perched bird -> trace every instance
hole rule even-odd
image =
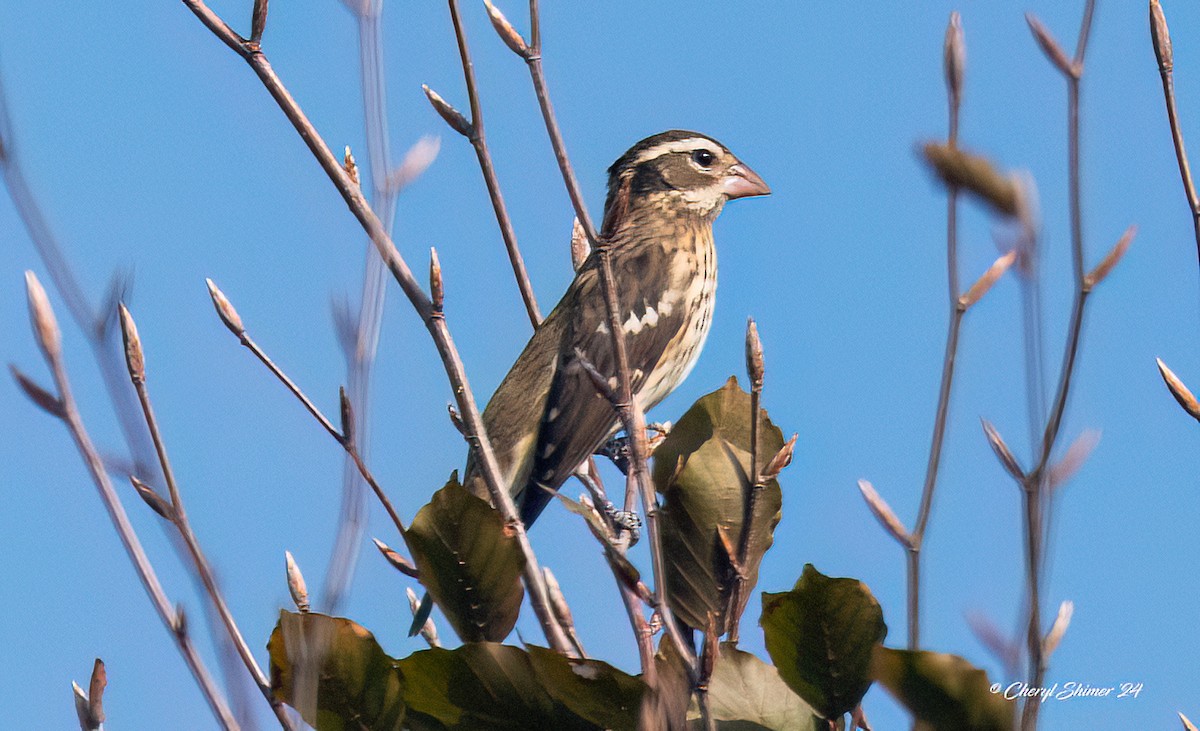
[[[684,380],[695,364],[711,325],[717,270],[712,224],[728,199],[770,194],[762,179],[715,139],[694,132],[674,130],[648,137],[634,145],[610,167],[607,197],[600,237],[611,244],[611,258],[634,395],[645,410],[655,406]],[[486,407],[483,418],[503,480],[514,497],[526,527],[535,520],[563,482],[619,428],[618,416],[578,362],[577,349],[616,387],[616,366],[595,253],[583,261],[565,295],[536,331]],[[473,456],[468,461],[464,483],[486,500],[487,492]]]

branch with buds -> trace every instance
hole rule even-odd
[[[444,318],[435,315],[432,301],[420,286],[378,217],[284,85],[261,50],[252,46],[234,31],[201,0],[184,0],[185,4],[215,36],[246,61],[296,130],[372,241],[434,341],[469,434],[468,440],[478,459],[493,504],[512,528],[525,559],[524,578],[531,603],[552,648],[565,654],[571,653],[570,644],[553,616],[538,563],[512,500],[504,484],[461,360]]]
[[[487,143],[481,104],[469,48],[460,15],[457,0],[449,0],[449,8],[461,61],[468,96],[471,119],[469,120],[442,97],[427,86],[422,87],[435,110],[453,130],[467,139],[474,148],[494,212],[531,326],[536,328],[542,319],[525,265],[517,243],[515,231],[503,197]]]
[[[63,358],[60,329],[45,291],[33,272],[26,272],[26,286],[29,310],[35,339],[52,374],[55,385],[54,392],[39,385],[35,381],[12,366],[10,368],[18,384],[34,403],[63,423],[70,433],[96,487],[116,532],[153,606],[172,637],[218,722],[228,731],[240,728],[226,700],[201,659],[189,634],[182,609],[174,607],[167,597],[128,517],[100,457],[83,423],[72,393]]]
[[[1173,50],[1169,30],[1160,0],[1150,0],[1149,6],[1151,38],[1162,82],[1164,99],[1172,138],[1185,196],[1193,222],[1198,259],[1200,259],[1200,199],[1191,170],[1185,146],[1183,134],[1178,117],[1173,74]]]
[[[283,728],[293,729],[294,725],[283,703],[277,699],[271,689],[269,680],[256,661],[237,624],[220,589],[211,565],[203,551],[187,516],[180,492],[152,406],[146,382],[146,367],[144,351],[136,325],[131,314],[124,304],[119,304],[119,314],[127,369],[138,398],[147,427],[152,439],[170,497],[166,502],[156,494],[153,499],[146,499],[154,492],[144,484],[134,483],[139,493],[158,514],[168,520],[175,528],[185,544],[190,560],[202,583],[205,593],[221,621],[236,651],[251,677],[272,709]]]
[[[266,353],[248,333],[240,315],[226,296],[212,281],[207,279],[208,290],[218,316],[226,327],[300,402],[305,409],[344,450],[357,467],[361,476],[371,488],[400,534],[405,530],[403,522],[391,502],[366,465],[356,446],[354,428],[355,421],[353,408],[344,389],[339,390],[339,411],[341,428],[336,427],[298,386]]]

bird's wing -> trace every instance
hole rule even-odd
[[[555,371],[544,406],[543,418],[533,454],[527,487],[519,499],[523,521],[528,525],[551,499],[547,489],[556,490],[611,434],[620,421],[612,405],[602,396],[577,360],[576,348],[614,385],[616,381],[616,366],[608,325],[607,310],[599,283],[597,262],[594,253],[580,272],[568,295],[576,299],[569,305],[570,321],[564,330]],[[614,256],[614,272],[617,282],[633,391],[637,393],[661,360],[668,343],[683,328],[684,314],[679,306],[662,316],[656,308],[657,303],[646,299],[646,288],[637,284],[645,281],[664,282],[667,274],[654,270],[663,266],[662,257],[649,250]],[[565,297],[560,309],[568,304]]]
[[[533,450],[544,414],[546,401],[558,364],[558,355],[565,328],[570,323],[565,309],[561,303],[539,326],[489,401],[482,416],[503,480],[513,495],[524,488],[532,461]],[[463,483],[482,499],[490,498],[478,470],[478,464],[473,449],[469,455]]]

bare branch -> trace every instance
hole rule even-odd
[[[515,232],[503,197],[487,143],[481,103],[464,27],[460,17],[457,0],[449,0],[449,9],[454,29],[471,110],[471,118],[468,137],[475,151],[499,228],[509,257],[511,266],[530,322],[535,329],[542,319],[517,241]],[[514,37],[520,44],[524,43],[495,7],[488,3],[488,11],[498,32],[506,25],[511,35],[501,34],[511,46]]]
[[[1198,259],[1200,259],[1200,199],[1190,167],[1181,126],[1178,117],[1173,78],[1173,51],[1167,23],[1159,0],[1150,0],[1150,22],[1151,34],[1163,88],[1164,100],[1178,166],[1186,199],[1193,221]]]
[[[444,319],[433,316],[432,302],[417,283],[414,276],[372,208],[341,167],[322,138],[279,79],[264,54],[248,47],[202,0],[184,0],[185,4],[209,30],[247,62],[297,131],[374,244],[403,291],[431,334],[472,438],[483,476],[494,504],[513,529],[526,560],[524,574],[532,605],[552,646],[561,652],[570,653],[569,644],[552,616],[538,564],[512,500],[504,485],[461,361]]]
[[[225,699],[199,656],[183,621],[181,612],[173,608],[165,593],[109,478],[102,459],[92,442],[83,424],[73,397],[61,351],[45,354],[47,363],[53,374],[63,412],[60,418],[69,431],[98,491],[119,538],[144,588],[161,620],[170,632],[201,691],[218,721],[224,729],[235,730],[239,728]],[[37,278],[31,272],[26,275],[27,289],[41,291],[41,296],[30,294],[31,305],[50,307]],[[43,335],[36,323],[45,313],[39,316],[31,312],[31,318],[35,323],[35,336],[39,338]]]
[[[266,677],[245,640],[228,606],[209,562],[201,547],[187,516],[181,495],[151,403],[146,383],[144,353],[134,320],[126,307],[120,305],[121,326],[130,378],[138,397],[146,424],[157,453],[160,465],[170,496],[170,505],[174,518],[172,522],[186,546],[188,554],[204,588],[204,592],[220,619],[239,657],[284,729],[293,729],[294,725],[282,702],[276,698]]]

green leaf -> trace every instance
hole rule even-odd
[[[515,537],[510,533],[499,513],[487,502],[473,495],[460,485],[455,473],[444,487],[435,493],[430,503],[419,510],[404,537],[420,573],[420,580],[464,642],[502,641],[515,625],[523,597],[521,577],[525,562]]]
[[[913,713],[915,719],[927,723],[935,731],[1011,731],[1014,726],[1014,703],[991,691],[991,684],[985,672],[958,656],[931,652],[894,650],[880,646],[876,648],[871,668],[872,676]]]
[[[550,649],[536,646],[526,646],[534,670],[542,685],[553,698],[579,716],[606,729],[636,728],[638,712],[645,686],[640,679],[626,674],[601,661],[589,660],[571,660]]]
[[[887,631],[879,604],[865,585],[856,579],[826,577],[808,563],[792,591],[781,593],[762,593],[762,624],[766,647],[783,680],[825,719],[837,718],[853,709],[859,702],[871,684],[870,668],[873,648],[884,640]]]
[[[370,632],[350,620],[312,613],[298,614],[283,611],[269,641],[271,689],[275,697],[299,711],[304,720],[319,731],[357,731],[363,728],[379,731],[401,729],[405,714],[403,681],[394,660],[385,654]]]
[[[699,399],[671,430],[654,454],[653,477],[657,490],[665,496],[661,521],[669,597],[676,616],[693,628],[706,628],[709,612],[716,617],[719,635],[731,630],[732,617],[727,616],[732,591],[738,580],[718,528],[722,530],[736,552],[745,522],[746,497],[752,488],[750,461],[750,397],[731,377],[724,387]],[[753,522],[754,528],[744,567],[747,581],[734,617],[740,616],[758,576],[760,562],[773,541],[772,532],[779,521],[783,495],[777,480],[771,479],[759,491]],[[772,424],[765,411],[760,409],[758,469],[762,470],[784,444],[782,432]]]
[[[827,731],[828,725],[797,695],[785,684],[774,667],[761,661],[755,655],[739,650],[730,643],[724,643],[709,684],[709,707],[718,728],[724,731]],[[701,728],[697,709],[688,715],[694,728]]]
[[[412,729],[587,729],[636,729],[636,714],[644,686],[641,681],[597,660],[571,661],[545,648],[531,647],[528,653],[520,648],[492,643],[472,643],[453,650],[433,649],[417,652],[398,662],[405,681],[405,700],[408,705],[408,723]]]

